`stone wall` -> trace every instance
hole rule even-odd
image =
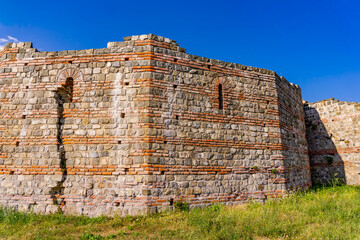
[[[183,201],[198,205],[204,205],[216,202],[225,202],[229,204],[241,203],[250,200],[263,201],[264,199],[281,196],[289,189],[307,187],[311,185],[309,163],[305,133],[304,115],[300,88],[277,76],[274,72],[190,55],[160,46],[155,46],[154,64],[163,70],[154,72],[154,79],[151,86],[151,105],[149,109],[152,114],[150,120],[156,128],[151,137],[164,141],[158,143],[154,141],[150,148],[152,154],[149,159],[149,168],[156,172],[149,182],[150,194],[153,204],[152,209],[169,206],[168,201]],[[219,88],[221,84],[223,100],[219,101]]]
[[[307,136],[309,147],[309,151],[312,179],[313,183],[327,183],[336,178],[341,179],[351,185],[360,185],[359,175],[360,171],[360,103],[346,102],[333,99],[325,100],[313,103],[305,103],[305,111],[307,130]]]
[[[304,113],[300,88],[288,82],[285,78],[281,77],[282,78],[277,78],[278,98],[280,126],[281,141],[283,146],[282,157],[283,164],[285,169],[286,189],[292,189],[297,190],[305,187],[311,186],[310,178],[310,171],[308,151],[306,136]]]
[[[7,44],[0,55],[0,205],[44,213],[60,211],[66,213],[90,215],[135,214],[150,213],[170,208],[177,202],[187,202],[194,206],[206,205],[214,202],[241,203],[250,200],[261,201],[265,199],[281,196],[288,190],[295,188],[305,188],[311,186],[300,89],[272,71],[209,59],[187,54],[175,41],[150,34],[123,38],[124,42],[109,43],[107,48],[56,52],[39,52],[28,43]]]
[[[0,203],[9,206],[16,206],[20,209],[32,209],[38,212],[50,212],[61,211],[88,215],[109,214],[115,211],[127,214],[136,214],[145,210],[141,198],[144,184],[142,175],[132,175],[133,167],[145,163],[144,157],[137,156],[134,152],[142,148],[142,142],[137,139],[143,139],[145,134],[144,125],[141,121],[145,99],[146,88],[141,88],[141,79],[148,79],[148,73],[141,71],[142,66],[149,66],[149,61],[143,53],[150,51],[150,46],[134,46],[134,42],[125,42],[109,48],[58,52],[37,52],[30,43],[6,45],[1,55],[0,82],[1,87],[0,94],[0,139],[1,143],[0,178]],[[73,80],[72,99],[65,99],[60,105],[57,95],[68,88],[67,79]]]

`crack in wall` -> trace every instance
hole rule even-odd
[[[55,98],[57,105],[58,118],[57,125],[57,142],[58,140],[57,149],[59,154],[60,166],[62,174],[60,181],[58,181],[55,187],[51,188],[50,192],[52,200],[53,200],[53,204],[58,206],[58,212],[61,213],[63,212],[62,208],[65,206],[66,202],[63,197],[65,188],[64,183],[67,178],[66,151],[63,142],[63,131],[65,122],[65,118],[63,113],[64,111],[64,103],[71,102],[72,98],[73,86],[73,78],[68,78],[64,87],[58,89],[55,93]]]
[[[63,105],[65,101],[64,96],[60,93],[62,92],[56,92],[55,95],[55,99],[57,103],[58,118],[57,127],[57,139],[58,141],[57,148],[59,155],[60,162],[60,166],[62,173],[61,180],[57,182],[56,186],[52,188],[51,189],[50,193],[53,200],[53,203],[58,206],[58,212],[62,212],[62,208],[65,204],[66,203],[64,199],[59,197],[64,194],[64,188],[63,184],[65,181],[67,177],[66,161],[64,145],[63,144],[62,135],[65,119],[63,115],[64,109]]]

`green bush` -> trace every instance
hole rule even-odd
[[[253,166],[252,169],[256,171],[260,170],[259,169],[259,167],[257,166]]]
[[[188,203],[181,201],[177,201],[179,202],[175,202],[174,205],[175,210],[182,211],[189,211],[190,208]]]
[[[96,235],[89,233],[85,233],[79,238],[82,240],[100,240],[105,239],[100,235]]]

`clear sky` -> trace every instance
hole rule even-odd
[[[312,102],[332,97],[340,100],[360,102],[360,1],[354,0],[235,0],[214,1],[210,0],[154,1],[144,0],[108,1],[75,0],[49,1],[0,1],[0,46],[7,41],[31,41],[38,50],[45,51],[96,48],[105,48],[108,41],[122,41],[123,36],[146,34],[150,33],[174,39],[191,54],[273,70],[302,88],[304,99]]]

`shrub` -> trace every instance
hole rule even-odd
[[[175,202],[174,205],[175,210],[180,211],[189,211],[190,207],[189,209],[189,204],[185,202],[181,201],[177,201],[179,202]]]
[[[260,170],[259,169],[259,167],[257,166],[253,166],[252,169],[256,171]]]
[[[79,238],[82,240],[100,240],[105,239],[100,235],[95,235],[91,233],[85,233]]]

